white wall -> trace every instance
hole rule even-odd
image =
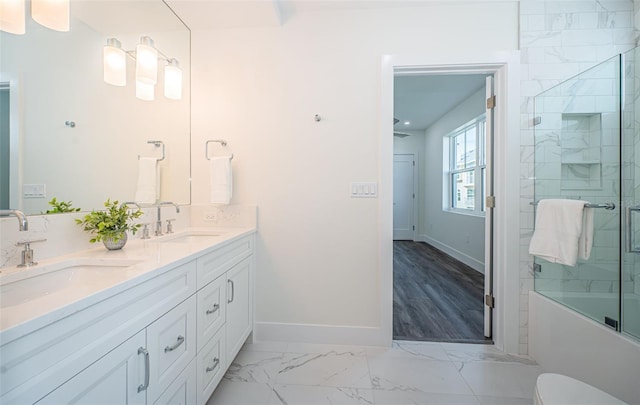
[[[424,202],[421,206],[421,212],[420,239],[430,243],[477,270],[484,273],[484,227],[485,217],[461,214],[443,210],[443,138],[448,133],[485,112],[485,89],[483,88],[446,114],[426,130],[425,145],[426,162],[424,167],[425,173],[425,187]]]
[[[282,26],[193,32],[193,203],[207,202],[208,184],[204,145],[206,139],[224,137],[234,155],[234,203],[257,203],[259,210],[258,259],[256,313],[258,327],[301,325],[283,338],[301,339],[294,334],[306,325],[331,325],[364,331],[353,340],[362,342],[381,325],[378,250],[378,201],[374,199],[350,199],[349,184],[355,181],[377,181],[379,174],[378,127],[381,56],[387,54],[405,55],[450,52],[513,50],[517,48],[517,3],[488,3],[434,4],[424,7],[331,12],[311,12],[295,15]],[[346,333],[343,328],[327,328],[327,334],[308,335],[308,340],[325,341]],[[322,122],[314,122],[314,113],[323,116]]]

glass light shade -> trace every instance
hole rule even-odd
[[[44,26],[51,29],[64,32],[69,31],[70,25],[69,0],[31,0],[31,15],[34,20]]]
[[[114,38],[109,38],[103,49],[104,81],[109,84],[117,86],[126,86],[126,53],[121,47],[121,42]]]
[[[154,101],[154,93],[155,87],[153,84],[149,84],[136,81],[136,97],[142,100],[147,101]]]
[[[165,97],[175,100],[180,100],[182,97],[182,72],[176,59],[170,59],[164,69],[164,93]]]
[[[136,48],[136,81],[147,84],[154,85],[157,83],[157,68],[158,51],[154,48],[152,39],[148,37],[142,37],[140,42]]]
[[[25,0],[0,0],[0,30],[14,34],[25,34]]]

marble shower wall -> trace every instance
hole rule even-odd
[[[533,129],[534,107],[534,97],[568,79],[595,66],[619,53],[624,53],[634,47],[636,34],[634,28],[634,1],[555,1],[521,0],[520,5],[521,92],[521,152],[520,201],[521,233],[520,244],[520,339],[519,353],[524,354],[528,353],[528,292],[534,288],[533,259],[528,253],[528,246],[533,231],[534,219],[532,202],[534,198],[534,152],[536,148]],[[560,137],[548,128],[545,143],[551,148],[549,159],[560,159],[560,154],[552,156],[555,142],[560,149]],[[574,167],[574,173],[585,173],[586,167]],[[607,119],[604,115],[601,120],[604,129]],[[587,197],[585,193],[576,194],[566,195]],[[576,110],[581,100],[571,106]],[[603,229],[604,223],[599,222],[599,226]],[[603,157],[608,152],[603,149]],[[536,130],[545,129],[538,126]]]

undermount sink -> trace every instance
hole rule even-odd
[[[77,258],[55,263],[20,270],[0,277],[0,308],[11,307],[47,297],[51,298],[64,295],[74,295],[82,291],[87,292],[96,291],[123,278],[123,269],[134,265],[142,261],[142,259],[112,258],[95,259],[91,258]]]
[[[189,231],[173,234],[166,235],[156,241],[159,243],[183,243],[187,244],[192,243],[197,243],[207,241],[207,239],[213,239],[222,236],[224,232],[201,230],[193,230]]]

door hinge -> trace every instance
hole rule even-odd
[[[487,98],[486,103],[486,107],[487,109],[491,109],[495,107],[496,105],[496,96],[494,95],[489,98]]]
[[[412,227],[415,232],[415,226],[416,225],[412,226]]]
[[[415,192],[413,195],[413,199],[415,199]]]
[[[413,166],[415,166],[415,161],[411,162],[413,163]]]
[[[536,126],[540,124],[541,124],[541,116],[537,116],[533,118],[533,125],[531,126]]]
[[[495,208],[495,196],[487,196],[485,202],[485,207],[488,208]]]
[[[485,296],[485,305],[489,307],[490,308],[495,308],[495,299],[493,295],[489,294],[488,294],[486,295]]]

